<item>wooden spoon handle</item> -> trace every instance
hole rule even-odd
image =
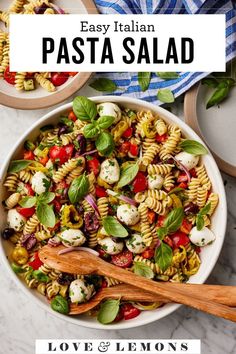
[[[204,293],[198,294],[197,292],[197,296],[193,291],[194,297],[185,294],[185,291],[180,287],[174,291],[170,289],[164,284],[150,280],[145,278],[141,278],[137,275],[121,268],[118,268],[110,264],[106,264],[106,266],[99,267],[98,271],[100,275],[112,277],[120,281],[124,282],[158,295],[165,297],[174,302],[180,303],[213,315],[227,319],[236,322],[236,310],[230,308],[224,305],[215,303],[211,301],[206,301],[204,297]]]

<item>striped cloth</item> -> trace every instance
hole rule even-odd
[[[114,0],[95,0],[98,10],[103,14],[222,14],[226,14],[226,54],[227,62],[236,56],[236,6],[235,1],[223,0]],[[148,90],[144,92],[141,91],[138,82],[137,73],[121,73],[114,72],[110,73],[97,73],[96,77],[104,77],[109,78],[115,81],[119,89],[114,92],[115,95],[124,95],[132,97],[140,98],[147,101],[162,104],[157,98],[157,89],[168,88],[173,92],[176,97],[182,94],[198,81],[207,75],[207,73],[197,72],[181,72],[179,78],[166,81],[162,80],[153,73],[150,85]]]

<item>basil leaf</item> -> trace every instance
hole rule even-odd
[[[184,140],[178,145],[186,152],[195,155],[204,155],[208,153],[208,151],[200,142],[193,140]]]
[[[150,83],[151,77],[151,73],[149,72],[139,72],[138,75],[138,82],[142,91],[146,91],[148,88]]]
[[[218,81],[214,78],[205,78],[201,80],[202,84],[205,85],[210,86],[208,87],[213,87],[213,88],[217,87],[218,83]]]
[[[230,86],[225,82],[220,82],[222,83],[219,83],[212,95],[208,101],[206,107],[206,109],[208,109],[213,106],[218,104],[224,100],[228,95],[230,90]]]
[[[51,186],[51,180],[50,180],[46,178],[43,179],[43,184],[46,190],[47,193],[48,191]]]
[[[24,269],[20,266],[15,263],[12,263],[11,266],[12,270],[17,274],[26,272],[26,269]]]
[[[105,129],[106,129],[110,127],[113,123],[115,118],[112,116],[103,116],[99,118],[96,122],[96,124],[100,127],[98,128]]]
[[[98,314],[97,318],[99,322],[103,324],[107,324],[113,322],[115,319],[119,311],[120,302],[119,298],[118,300],[113,299],[109,299],[102,303],[102,304],[98,313]]]
[[[13,160],[15,161],[11,161],[8,169],[8,172],[13,173],[18,172],[24,169],[29,166],[32,162],[32,160]]]
[[[39,270],[35,270],[32,272],[32,276],[37,280],[41,282],[45,282],[45,283],[49,281],[51,279],[48,276],[41,271]]]
[[[110,235],[116,237],[123,238],[128,236],[128,233],[125,227],[122,225],[120,223],[117,219],[112,216],[108,216],[104,218],[103,219],[103,226],[106,232]]]
[[[98,91],[105,92],[112,92],[116,90],[117,88],[117,87],[116,83],[111,80],[107,78],[99,78],[95,80],[89,85],[89,86]]]
[[[165,220],[163,226],[168,229],[168,233],[172,233],[178,230],[180,227],[182,223],[184,216],[184,212],[183,208],[179,207],[181,208],[175,208],[170,212]]]
[[[102,132],[98,137],[95,142],[95,144],[97,149],[101,154],[105,156],[109,156],[112,152],[114,149],[114,142],[113,138],[111,134],[107,132]]]
[[[165,271],[171,264],[173,255],[171,247],[166,244],[167,243],[161,242],[160,246],[156,248],[154,257],[156,262],[162,271]]]
[[[37,206],[36,210],[36,214],[39,220],[44,226],[49,227],[54,227],[56,222],[55,213],[54,215],[53,207],[46,204],[40,203]]]
[[[175,72],[156,72],[157,76],[161,78],[161,79],[165,79],[166,80],[179,78],[179,74]]]
[[[168,103],[173,103],[175,100],[174,96],[171,90],[167,89],[159,89],[158,94],[157,92],[157,97],[161,102]]]
[[[161,227],[157,229],[157,234],[159,239],[162,240],[163,240],[166,235],[168,234],[168,229],[165,227]]]
[[[85,138],[92,138],[96,137],[99,132],[99,130],[92,122],[91,124],[87,124],[84,128],[83,131]]]
[[[26,208],[30,208],[34,206],[36,203],[37,199],[38,198],[34,197],[27,196],[23,198],[19,201],[19,205],[22,207]]]
[[[39,203],[43,203],[47,204],[53,201],[55,197],[55,193],[51,192],[46,192],[42,193],[42,194],[37,197],[39,198],[37,198]]]
[[[206,204],[199,212],[200,215],[207,215],[209,212],[211,208],[211,202],[210,202]]]
[[[138,163],[134,163],[136,164],[131,164],[124,168],[121,172],[120,180],[119,180],[118,184],[118,188],[121,188],[126,185],[130,183],[136,176],[139,170],[139,166]]]
[[[198,231],[199,231],[203,228],[205,223],[204,224],[204,219],[202,215],[201,214],[197,214],[196,221],[196,226]]]
[[[69,127],[73,127],[74,124],[72,120],[71,120],[66,117],[63,116],[59,118],[59,122],[68,126]]]
[[[154,274],[151,268],[147,265],[142,262],[134,262],[134,273],[149,279],[152,279],[154,276]]]
[[[69,307],[68,302],[65,298],[60,295],[58,295],[54,297],[54,298],[51,302],[51,307],[53,310],[63,314],[68,314],[69,312]]]
[[[89,187],[89,181],[86,175],[84,174],[74,179],[71,184],[69,189],[68,194],[70,200],[72,204],[74,204],[78,202],[88,193]]]
[[[29,140],[26,140],[24,143],[24,149],[29,151],[33,151],[35,148],[35,147],[34,143]]]
[[[79,119],[83,121],[87,121],[95,119],[97,112],[96,104],[92,101],[87,98],[88,97],[81,96],[77,96],[73,101],[73,110],[75,114],[78,118]]]

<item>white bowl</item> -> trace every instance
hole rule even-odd
[[[17,276],[12,270],[7,259],[7,255],[10,247],[9,243],[1,239],[0,256],[1,260],[5,267],[9,272],[9,276],[14,279],[22,290],[43,308],[58,317],[74,324],[80,325],[91,328],[102,329],[125,329],[140,326],[160,319],[168,315],[177,309],[181,305],[173,304],[168,304],[161,308],[156,310],[142,312],[140,316],[128,321],[124,321],[110,325],[105,326],[97,322],[97,320],[88,316],[71,317],[62,315],[52,310],[45,298],[35,291],[29,289]],[[225,192],[221,176],[217,166],[211,154],[210,153],[202,158],[213,185],[213,190],[220,195],[220,201],[216,211],[212,219],[212,230],[216,236],[216,240],[212,245],[202,248],[201,255],[202,264],[197,274],[191,277],[190,283],[204,283],[211,272],[217,260],[223,244],[226,227],[227,214],[227,210]],[[187,138],[193,139],[203,143],[196,133],[177,117],[165,109],[143,101],[122,96],[101,96],[90,98],[98,103],[108,101],[114,102],[120,105],[139,110],[150,110],[164,118],[167,122],[177,124]],[[6,159],[1,169],[0,176],[1,185],[0,192],[0,199],[4,199],[5,189],[2,184],[6,174],[10,160],[18,158],[23,148],[23,144],[26,138],[33,139],[38,135],[40,127],[44,126],[45,124],[56,123],[59,115],[67,111],[72,107],[72,102],[58,108],[47,114],[32,126],[18,141]],[[2,230],[5,227],[6,215],[1,202],[0,211],[0,226]]]

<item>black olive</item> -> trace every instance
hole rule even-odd
[[[76,139],[77,143],[77,151],[76,156],[79,156],[85,152],[86,148],[86,141],[85,137],[81,134],[79,134]]]
[[[12,236],[13,236],[15,232],[13,228],[6,228],[2,231],[2,235],[3,239],[7,240]]]
[[[35,15],[36,14],[45,14],[43,13],[47,10],[46,9],[50,8],[47,4],[43,3],[42,2],[41,6],[38,6],[34,8]]]
[[[184,211],[186,215],[195,214],[197,214],[199,210],[198,206],[195,204],[191,202],[184,207]]]
[[[68,127],[64,125],[60,127],[58,131],[58,136],[62,135],[63,134],[67,133],[68,129]]]
[[[74,276],[70,274],[66,273],[62,273],[58,276],[57,281],[60,285],[68,285],[74,280]]]

